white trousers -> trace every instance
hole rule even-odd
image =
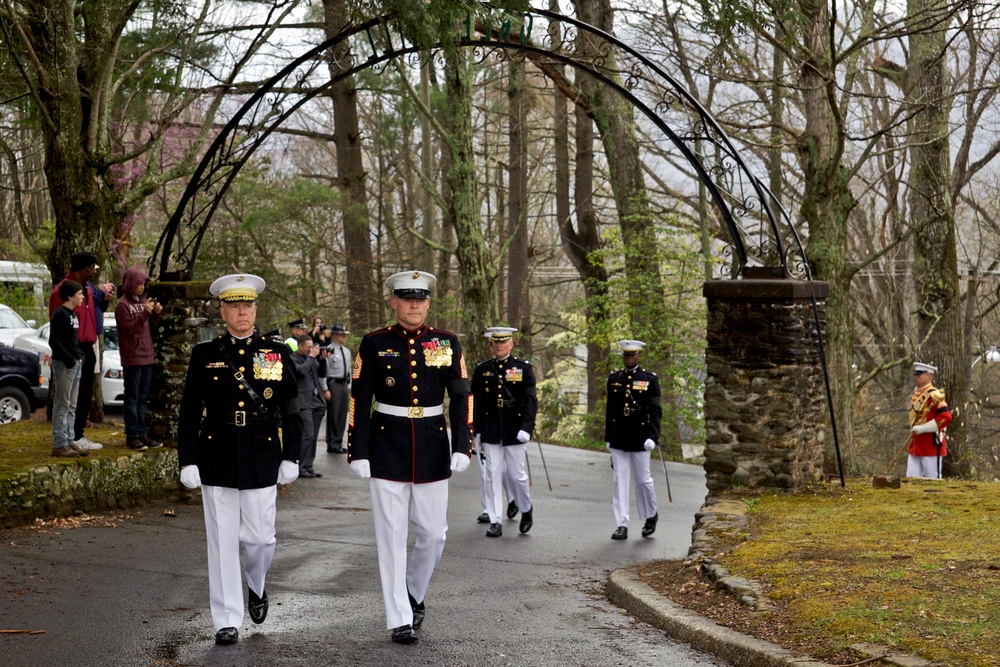
[[[206,528],[211,612],[215,630],[230,627],[241,628],[244,615],[243,585],[240,570],[241,549],[244,557],[243,573],[249,586],[259,596],[265,591],[265,580],[275,549],[276,486],[246,490],[214,486],[202,486],[202,497]]]
[[[489,489],[489,484],[487,474],[487,463],[479,454],[481,449],[485,456],[485,449],[481,443],[475,450],[474,455],[478,465],[478,472],[479,488],[482,513],[488,513],[488,507],[490,494]]]
[[[909,477],[921,477],[935,479],[941,479],[938,469],[938,456],[916,456],[908,454],[906,476]],[[943,466],[943,459],[941,464]]]
[[[526,467],[527,444],[503,446],[494,444],[482,443],[487,457],[486,465],[489,495],[487,507],[491,523],[502,523],[505,513],[502,491],[507,490],[509,500],[513,500],[521,512],[531,511],[532,505],[530,497],[529,483]]]
[[[412,611],[408,596],[412,595],[416,602],[423,602],[434,570],[441,558],[445,544],[447,530],[448,480],[422,484],[417,484],[370,478],[370,488],[380,575],[388,630],[412,623]],[[412,553],[407,557],[408,526],[411,522],[413,526],[415,539]]]
[[[613,468],[613,508],[617,526],[629,526],[630,492],[630,476],[635,479],[635,490],[636,504],[640,520],[644,521],[657,513],[657,505],[654,484],[650,471],[650,451],[630,452],[612,448],[611,453]]]

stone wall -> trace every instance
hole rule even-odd
[[[819,307],[820,326],[824,325],[823,306],[829,290],[827,283],[780,279],[742,279],[705,282],[703,292],[708,305],[707,376],[705,395],[706,442],[704,467],[710,494],[734,486],[792,488],[805,481],[822,478],[827,403],[813,310],[813,295]]]
[[[149,500],[177,493],[180,497],[191,493],[179,488],[177,450],[163,448],[152,452],[136,453],[115,458],[91,458],[55,463],[37,468],[0,480],[0,526],[7,527],[31,522],[34,518],[49,518],[93,511],[129,508]]]
[[[160,325],[153,331],[155,360],[148,404],[148,420],[152,436],[170,445],[176,445],[177,425],[180,405],[191,349],[206,335],[213,338],[216,334],[215,323],[218,319],[218,311],[209,292],[210,282],[205,281],[191,282],[160,282],[151,284],[149,293],[163,304],[164,309]]]

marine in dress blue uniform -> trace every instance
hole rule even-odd
[[[207,537],[210,601],[217,644],[235,644],[243,618],[243,591],[240,570],[240,550],[246,554],[243,569],[249,589],[249,612],[254,623],[262,623],[269,607],[264,583],[275,549],[276,483],[287,484],[297,478],[301,425],[296,399],[296,386],[290,370],[290,353],[286,345],[260,336],[254,327],[257,295],[266,287],[262,278],[248,274],[233,274],[214,280],[209,291],[220,299],[220,312],[228,330],[220,337],[196,345],[192,350],[179,414],[178,447],[181,481],[187,488],[201,487]],[[279,424],[283,427],[283,437],[279,437]]]
[[[510,327],[491,327],[487,332],[494,357],[477,365],[473,373],[471,387],[475,398],[473,423],[476,443],[486,455],[487,507],[490,524],[485,536],[496,537],[502,536],[503,490],[507,485],[509,498],[522,513],[519,529],[522,534],[527,533],[533,525],[533,510],[526,467],[527,444],[533,431],[537,413],[536,380],[531,363],[512,356],[513,336],[517,329]]]
[[[470,464],[472,399],[466,366],[457,335],[427,326],[426,318],[435,277],[422,271],[404,271],[389,277],[386,282],[398,323],[371,332],[363,338],[353,365],[349,423],[348,458],[351,467],[361,478],[369,478],[379,566],[387,623],[393,641],[406,644],[418,641],[414,631],[422,624],[425,611],[424,600],[430,579],[443,551],[447,529],[448,480],[453,471],[463,472]],[[412,553],[407,556],[407,524],[413,523],[416,538]],[[445,392],[449,397],[450,444],[443,407]]]
[[[605,441],[611,454],[614,473],[613,484],[613,506],[617,527],[612,536],[616,540],[627,539],[629,518],[629,490],[630,476],[635,480],[636,503],[640,519],[645,520],[642,532],[643,537],[649,537],[655,530],[658,517],[654,484],[650,471],[650,451],[656,446],[660,433],[662,413],[660,388],[657,375],[638,366],[640,353],[646,343],[636,340],[622,340],[617,343],[622,352],[625,368],[612,372],[609,376],[607,386]]]

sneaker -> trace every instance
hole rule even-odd
[[[161,442],[155,440],[151,437],[147,435],[139,439],[147,446],[148,449],[155,449],[160,448],[163,446]]]
[[[143,440],[139,438],[127,437],[126,442],[126,446],[130,449],[136,451],[145,451],[148,447]]]
[[[66,447],[54,448],[51,451],[51,455],[55,457],[64,457],[69,458],[78,457],[81,455],[75,450],[69,446],[64,446]]]
[[[77,440],[72,443],[81,449],[88,450],[99,450],[103,448],[103,445],[92,441],[85,436]]]

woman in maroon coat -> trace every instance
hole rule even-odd
[[[124,375],[124,416],[127,447],[136,450],[161,447],[160,443],[149,437],[146,422],[146,407],[154,358],[151,325],[158,324],[163,306],[147,297],[148,276],[139,269],[129,268],[123,276],[122,296],[115,309],[121,359]]]

